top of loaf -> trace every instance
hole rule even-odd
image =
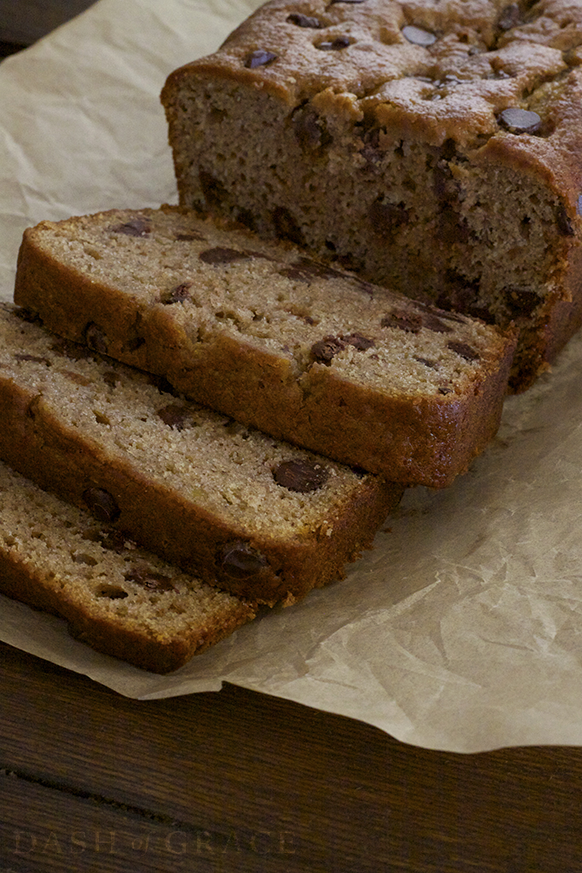
[[[510,162],[546,157],[557,149],[562,155],[561,173],[571,177],[577,162],[571,158],[582,146],[582,4],[568,0],[542,0],[508,4],[503,0],[330,0],[271,0],[246,20],[227,39],[218,52],[175,71],[169,78],[161,99],[168,106],[176,90],[189,87],[193,78],[201,75],[229,79],[261,89],[294,107],[308,100],[319,113],[371,127],[383,127],[395,138],[416,139],[439,146],[449,138],[466,148],[499,148]]]

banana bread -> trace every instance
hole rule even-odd
[[[0,491],[2,523],[0,527],[0,592],[66,619],[72,635],[98,650],[150,671],[165,673],[179,668],[193,656],[217,642],[254,617],[254,612],[247,603],[187,575],[139,548],[119,531],[98,522],[91,515],[65,503],[0,463]]]
[[[309,248],[319,258],[332,258],[361,272],[365,278],[455,311],[473,314],[504,326],[514,321],[521,328],[510,380],[512,390],[525,390],[581,324],[582,311],[582,4],[568,0],[473,0],[469,3],[456,0],[271,0],[243,23],[214,54],[172,72],[162,91],[181,204],[234,217],[266,236],[287,237]]]
[[[79,507],[88,509],[103,522],[111,523],[142,545],[212,585],[260,603],[293,602],[315,587],[342,577],[344,565],[371,544],[378,527],[398,501],[403,490],[372,475],[348,468],[275,440],[161,389],[152,377],[55,336],[3,305],[0,310],[0,457],[20,473]]]
[[[244,229],[225,228],[183,209],[165,206],[161,210],[115,211],[41,224],[25,232],[19,258],[14,300],[42,318],[48,328],[132,365],[162,375],[179,391],[264,432],[405,484],[446,485],[485,447],[498,428],[515,339],[481,321],[418,304],[310,259],[291,244],[266,244]]]

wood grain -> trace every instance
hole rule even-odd
[[[165,701],[141,702],[125,699],[81,677],[0,644],[2,713],[0,728],[0,807],[3,811],[0,838],[0,861],[11,870],[125,870],[129,869],[258,871],[269,873],[304,871],[446,873],[473,871],[497,873],[561,873],[580,869],[582,750],[555,748],[516,749],[471,756],[438,753],[406,746],[365,724],[230,686],[217,694],[199,694]],[[85,868],[73,857],[78,849]]]
[[[22,47],[29,45],[92,5],[95,0],[0,0],[0,41]]]

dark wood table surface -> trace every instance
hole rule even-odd
[[[420,873],[576,873],[582,869],[582,749],[573,748],[520,748],[467,756],[429,751],[408,746],[367,725],[227,685],[222,691],[143,703],[124,698],[84,678],[0,643],[0,873],[135,871],[207,871],[211,873],[381,873],[386,870]],[[0,0],[0,38],[2,55],[17,51],[91,4],[85,0]]]

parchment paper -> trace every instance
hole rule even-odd
[[[100,655],[70,638],[63,622],[0,597],[0,639],[90,677],[124,695],[148,699],[219,689],[224,681],[366,721],[407,742],[437,749],[471,752],[518,744],[580,744],[582,740],[582,339],[574,339],[555,367],[525,396],[508,399],[499,436],[467,474],[443,492],[418,489],[408,492],[398,513],[376,539],[375,547],[351,568],[345,580],[311,595],[298,606],[275,611],[241,630],[170,677],[158,677]],[[211,51],[258,4],[256,0],[102,0],[95,6],[24,53],[0,63],[0,296],[11,299],[17,249],[24,228],[41,220],[118,206],[148,206],[177,200],[159,92],[167,74],[178,65]]]

